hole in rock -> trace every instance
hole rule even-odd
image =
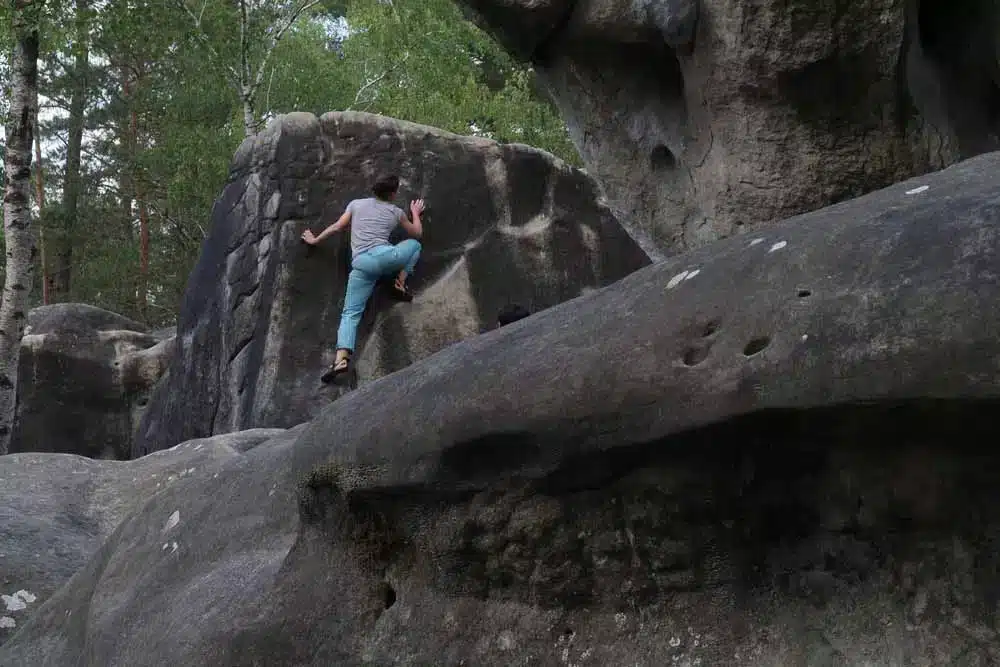
[[[812,293],[811,290],[806,289],[802,289],[798,291],[797,296],[800,298],[806,298],[810,297]]]
[[[707,358],[709,351],[709,347],[699,347],[697,348],[691,348],[687,350],[683,356],[683,363],[687,366],[694,366],[702,362]]]
[[[745,347],[743,351],[743,354],[748,357],[755,355],[764,350],[770,343],[770,338],[766,336],[762,336],[751,340]]]
[[[137,405],[140,407],[144,407],[148,405],[148,398],[144,397],[141,398],[137,400]]]
[[[713,320],[708,322],[705,326],[702,336],[705,337],[709,337],[716,333],[718,329],[721,324],[721,320]]]
[[[388,610],[394,605],[397,599],[396,593],[393,587],[387,583],[384,582],[382,594],[384,609]]]
[[[651,167],[656,171],[675,168],[676,164],[676,159],[674,155],[668,147],[662,144],[657,146],[651,151],[650,158]]]

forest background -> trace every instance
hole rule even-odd
[[[28,306],[71,301],[94,304],[157,327],[174,323],[188,275],[207,232],[212,204],[224,185],[230,160],[239,144],[277,114],[289,112],[367,111],[506,142],[521,142],[545,149],[576,165],[580,162],[558,114],[527,65],[513,61],[495,42],[463,17],[451,0],[46,0],[39,21],[38,117],[32,163],[33,226],[39,248]],[[9,1],[0,11],[0,115],[7,128],[11,83],[12,11]]]

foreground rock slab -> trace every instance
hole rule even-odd
[[[127,518],[91,560],[0,649],[0,664],[134,666],[173,664],[362,665],[724,665],[991,664],[1000,652],[994,592],[999,584],[997,455],[1000,355],[1000,226],[1000,155],[991,154],[921,178],[639,271],[612,286],[447,349],[344,396],[306,426],[260,444],[209,475],[184,477]]]
[[[282,432],[277,430],[256,430],[186,443],[141,460],[129,462],[103,461],[67,454],[37,453],[11,454],[0,458],[0,596],[0,645],[10,636],[57,590],[91,559],[122,520],[130,516],[155,495],[188,476],[205,474],[223,462]]]
[[[332,112],[319,119],[307,113],[279,117],[262,133],[244,142],[233,162],[231,177],[214,210],[211,232],[187,286],[178,328],[178,348],[170,363],[168,380],[155,392],[132,454],[139,456],[192,438],[256,427],[288,427],[312,418],[339,392],[320,383],[319,376],[332,359],[349,262],[348,237],[341,234],[312,250],[299,241],[306,226],[317,231],[337,219],[350,199],[367,196],[378,174],[397,171],[403,181],[398,204],[420,196],[428,202],[422,258],[415,278],[416,302],[395,306],[379,291],[363,321],[357,357],[361,383],[379,377],[495,325],[497,311],[513,301],[537,311],[610,283],[650,262],[601,201],[595,185],[587,175],[536,149],[465,137],[369,114]]]

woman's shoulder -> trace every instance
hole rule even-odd
[[[376,200],[378,205],[390,211],[398,216],[404,214],[403,209],[394,203],[385,201]]]

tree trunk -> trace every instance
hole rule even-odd
[[[19,352],[26,319],[27,300],[32,284],[35,249],[31,219],[30,201],[33,130],[37,120],[37,65],[39,46],[37,19],[38,0],[14,0],[12,21],[15,40],[10,62],[12,75],[10,111],[6,130],[5,179],[3,204],[6,257],[5,279],[0,310],[0,455],[8,452],[15,414]]]
[[[42,293],[43,305],[48,305],[50,301],[50,281],[47,264],[45,237],[45,231],[43,221],[45,204],[44,179],[41,146],[40,129],[36,120],[34,131],[35,175],[36,203],[38,207],[39,217],[38,231],[40,258],[40,265],[42,276]]]
[[[87,15],[88,9],[88,0],[76,0],[76,36],[74,65],[69,110],[66,167],[63,191],[61,223],[54,276],[54,289],[58,300],[65,300],[69,297],[72,271],[72,255],[82,188],[81,169],[82,140],[85,121],[86,101],[88,91],[87,78],[89,59],[89,39]]]
[[[138,117],[131,97],[133,91],[128,78],[128,70],[123,70],[123,89],[124,97],[130,107],[129,114],[129,128],[127,145],[128,149],[130,167],[128,171],[133,189],[134,200],[138,206],[140,229],[140,278],[136,296],[138,312],[145,318],[147,313],[149,260],[149,215],[141,176],[137,164],[139,145]],[[138,85],[142,72],[140,67],[136,83]],[[131,198],[129,204],[129,212],[131,215]]]
[[[252,95],[244,92],[241,96],[243,106],[245,137],[253,137],[257,132],[257,126]]]
[[[142,191],[137,180],[136,195],[139,208],[140,230],[140,279],[138,299],[139,311],[143,319],[147,318],[147,312],[149,261],[149,221],[148,208]]]
[[[127,121],[123,120],[119,123],[119,138],[125,154],[124,164],[119,173],[119,194],[122,212],[123,230],[130,241],[134,238],[133,217],[133,208],[134,186],[132,175],[134,159],[134,151],[131,126],[131,118]],[[131,105],[130,98],[129,70],[125,67],[120,68],[122,96],[127,105]]]

